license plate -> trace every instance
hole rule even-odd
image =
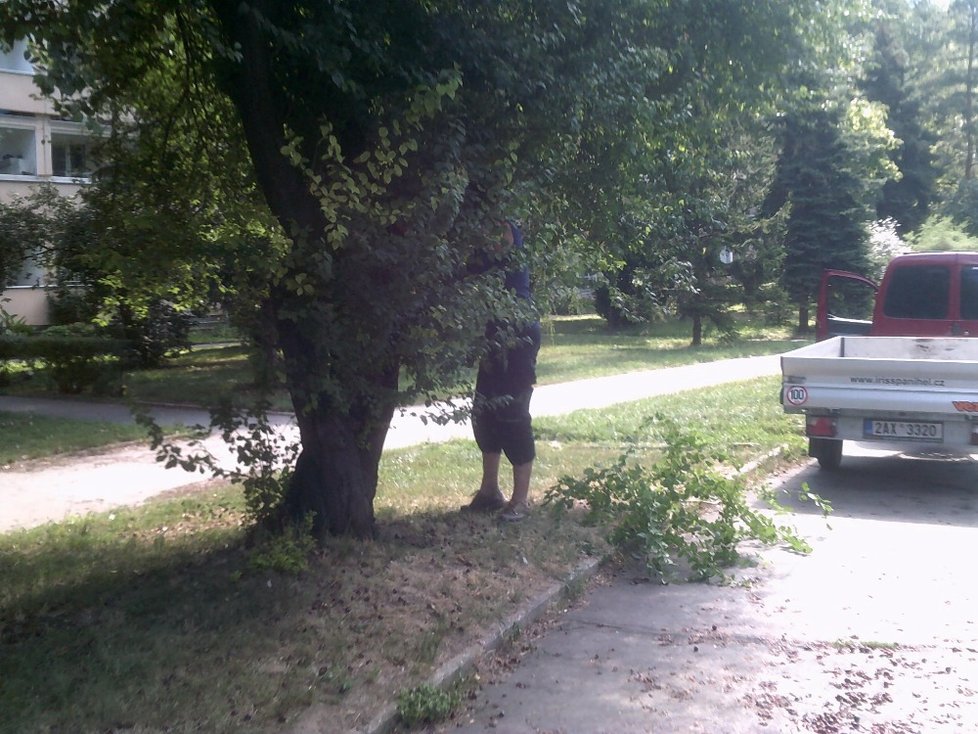
[[[864,437],[872,439],[922,441],[939,442],[943,440],[943,424],[939,422],[911,422],[888,420],[864,419]]]

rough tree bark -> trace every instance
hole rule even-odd
[[[272,288],[271,310],[278,313],[278,336],[301,437],[301,452],[281,510],[284,521],[298,521],[312,512],[314,533],[321,539],[328,534],[346,534],[369,538],[374,532],[373,504],[382,449],[395,405],[382,402],[397,389],[397,365],[363,365],[360,383],[374,387],[376,393],[360,388],[340,401],[316,389],[329,366],[309,359],[318,352],[294,314],[282,317],[296,303],[289,295]],[[240,55],[238,62],[224,62],[217,74],[238,111],[259,183],[271,211],[297,246],[320,238],[326,226],[319,204],[299,171],[283,155],[287,102],[277,85],[269,41],[254,14],[241,10],[237,0],[213,0],[212,6],[230,47],[235,47]],[[250,4],[274,22],[276,11],[275,3],[258,1]],[[329,299],[326,292],[309,298]],[[342,251],[332,255],[341,259]]]

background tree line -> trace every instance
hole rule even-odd
[[[378,463],[392,412],[407,402],[440,398],[457,383],[458,371],[485,350],[483,326],[489,318],[526,318],[494,272],[472,277],[467,265],[493,248],[500,219],[522,221],[540,309],[558,307],[586,277],[597,283],[596,307],[613,324],[675,315],[690,316],[696,345],[707,322],[729,331],[731,306],[792,302],[802,330],[822,267],[866,270],[873,265],[872,233],[929,241],[955,229],[978,236],[974,180],[976,2],[826,1],[601,0],[426,0],[250,0],[8,0],[0,6],[1,40],[29,38],[42,84],[65,116],[87,120],[101,133],[99,174],[72,211],[31,201],[2,206],[0,217],[23,224],[0,235],[0,269],[15,267],[29,249],[90,286],[85,319],[147,318],[160,303],[185,311],[220,302],[253,341],[259,378],[283,380],[292,395],[303,447],[281,501],[282,524],[314,514],[314,532],[371,535]]]

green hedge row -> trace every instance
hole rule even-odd
[[[31,360],[29,359],[56,360],[78,357],[92,358],[106,356],[125,357],[132,349],[132,345],[128,340],[89,336],[48,336],[42,334],[35,336],[9,335],[0,336],[0,359],[7,360],[18,359]]]
[[[123,363],[133,355],[133,345],[127,340],[91,336],[51,335],[40,334],[36,336],[0,335],[0,361],[21,360],[29,362],[41,362],[46,366],[48,373],[62,393],[76,394],[104,379],[109,372],[119,372]]]

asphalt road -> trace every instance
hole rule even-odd
[[[894,734],[978,731],[978,579],[974,557],[978,542],[978,464],[974,460],[940,461],[849,447],[840,471],[827,474],[812,464],[776,480],[790,499],[805,485],[832,503],[834,510],[828,522],[814,508],[791,501],[794,512],[785,519],[815,546],[809,557],[769,548],[758,553],[759,565],[737,571],[738,585],[680,584],[662,585],[641,580],[636,570],[622,573],[609,586],[598,588],[556,623],[510,673],[485,686],[466,712],[440,732],[584,733],[611,732],[789,732]]]

